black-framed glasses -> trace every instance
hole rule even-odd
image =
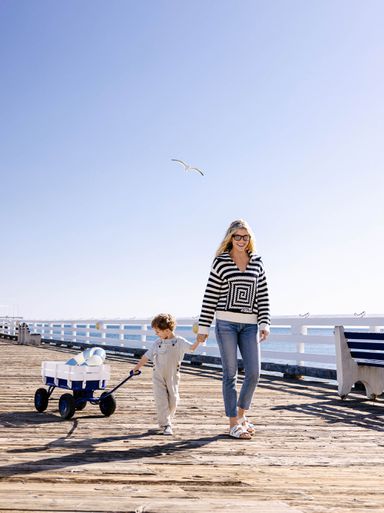
[[[246,234],[247,235],[233,235],[233,239],[237,241],[239,241],[243,239],[246,243],[247,242],[250,240],[250,235]]]

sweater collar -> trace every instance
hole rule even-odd
[[[232,260],[232,259],[229,252],[227,251],[219,255],[218,255],[217,259],[218,258],[226,260]],[[249,253],[250,260],[259,259],[260,257],[255,253]]]

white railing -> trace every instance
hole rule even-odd
[[[0,334],[3,333],[3,334],[12,335],[17,335],[18,333],[18,327],[20,322],[23,322],[22,317],[6,316],[0,316]]]
[[[335,369],[335,358],[333,328],[337,325],[342,325],[348,328],[366,331],[384,331],[384,315],[366,316],[277,316],[272,318],[272,327],[271,334],[267,341],[262,344],[262,360],[266,362]],[[109,345],[134,348],[148,348],[156,337],[151,328],[151,319],[109,319],[97,320],[93,319],[65,320],[22,320],[29,325],[31,333],[40,333],[42,338],[62,341],[88,343],[94,345]],[[196,318],[178,318],[177,333],[191,341],[195,338],[192,328]],[[213,328],[211,330],[207,345],[198,347],[197,354],[205,354],[211,356],[219,356]],[[16,332],[19,319],[8,320],[8,333],[12,334]]]
[[[272,318],[272,331],[267,343],[262,344],[262,360],[281,363],[288,363],[293,365],[336,369],[334,334],[334,327],[341,325],[351,330],[362,331],[379,332],[384,330],[384,315],[363,316],[357,315],[338,315],[332,316],[324,315],[314,316],[306,315],[302,316],[277,316]]]

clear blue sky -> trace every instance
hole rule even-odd
[[[151,316],[162,310],[191,317],[198,314],[213,255],[230,221],[244,217],[253,227],[269,278],[272,314],[383,313],[384,131],[384,3],[380,0],[270,0],[140,0],[93,0],[53,2],[49,0],[0,0],[1,123],[0,128],[1,219],[2,223],[0,313],[39,319]],[[185,172],[170,158],[180,158],[205,170],[205,176]]]

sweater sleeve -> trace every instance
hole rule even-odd
[[[258,285],[256,294],[256,298],[258,313],[258,324],[260,329],[264,329],[269,331],[269,327],[271,322],[270,317],[270,313],[269,298],[267,281],[264,269],[264,267],[259,277]]]
[[[210,273],[203,298],[202,307],[199,319],[199,326],[198,333],[209,335],[209,329],[212,323],[217,305],[219,300],[221,289],[223,282],[219,276],[215,269],[215,262],[214,260]]]

